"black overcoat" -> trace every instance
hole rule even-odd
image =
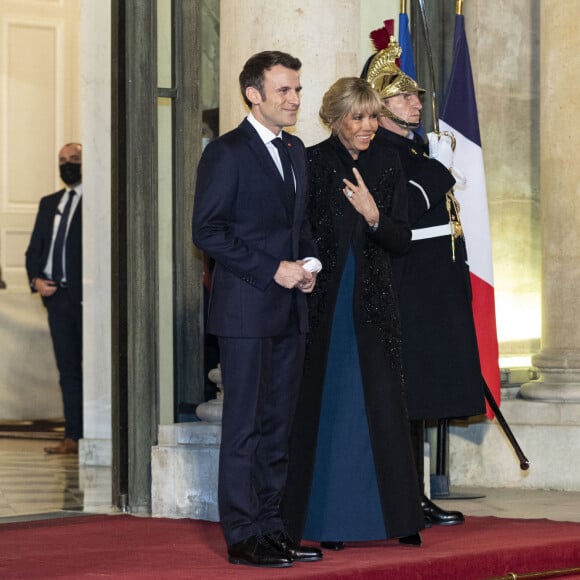
[[[423,527],[416,471],[413,463],[407,413],[404,402],[400,327],[396,289],[393,284],[390,252],[405,252],[410,244],[410,231],[406,223],[406,205],[400,164],[394,150],[380,150],[373,145],[354,162],[336,136],[308,149],[310,176],[309,213],[312,231],[323,266],[314,291],[309,297],[310,332],[307,338],[307,352],[301,390],[290,441],[289,476],[281,511],[289,533],[297,539],[301,537],[306,518],[315,460],[322,394],[335,304],[349,248],[353,248],[355,258],[354,321],[361,367],[366,409],[383,513],[389,533],[393,538],[412,534]],[[380,211],[379,228],[374,234],[344,196],[342,179],[346,177],[356,182],[351,171],[357,166]]]
[[[400,281],[400,306],[403,337],[403,349],[409,412],[411,419],[433,419],[463,417],[485,413],[484,386],[481,370],[471,302],[472,296],[466,248],[463,237],[455,240],[455,260],[453,256],[450,235],[425,239],[414,240],[408,253],[394,260],[394,269]],[[413,230],[450,223],[445,196],[453,186],[455,181],[448,170],[438,161],[428,158],[428,148],[419,136],[409,139],[380,128],[374,141],[376,146],[388,148],[395,147],[399,154],[407,184],[409,222]]]

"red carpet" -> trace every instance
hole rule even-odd
[[[174,580],[188,578],[216,580],[226,579],[247,580],[277,578],[331,580],[438,580],[480,580],[501,577],[511,572],[521,575],[544,571],[580,567],[580,524],[542,520],[520,520],[489,517],[469,517],[464,525],[449,528],[435,527],[423,532],[423,546],[419,548],[402,546],[396,541],[376,542],[350,546],[338,553],[326,552],[322,562],[297,564],[289,569],[260,569],[228,564],[221,532],[218,524],[202,521],[141,518],[126,515],[111,516],[88,516],[0,525],[0,577],[4,580],[20,578],[35,579],[67,578],[76,580],[86,578],[161,579]],[[580,578],[569,573],[565,578]]]

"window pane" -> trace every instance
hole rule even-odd
[[[158,78],[157,82],[159,88],[172,88],[172,29],[171,22],[172,0],[157,0],[157,26]]]

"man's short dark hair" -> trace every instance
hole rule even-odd
[[[264,51],[254,55],[247,60],[240,74],[239,79],[240,87],[242,95],[246,104],[251,108],[251,103],[246,96],[246,89],[253,86],[260,94],[263,100],[266,97],[263,88],[265,71],[269,70],[275,66],[280,65],[286,68],[297,71],[301,69],[301,61],[287,53],[276,51]]]

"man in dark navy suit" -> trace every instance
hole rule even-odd
[[[237,128],[208,144],[199,163],[193,225],[193,242],[215,260],[206,331],[218,336],[224,385],[224,401],[220,458],[218,503],[230,562],[255,566],[288,567],[295,561],[314,561],[323,557],[319,550],[300,546],[292,541],[285,532],[279,513],[279,505],[286,479],[288,434],[296,403],[298,384],[302,373],[307,322],[306,294],[314,289],[316,275],[304,267],[302,258],[317,255],[306,216],[307,177],[305,148],[301,140],[281,130],[295,124],[300,101],[300,61],[287,53],[267,51],[252,56],[245,64],[239,78],[242,95],[251,112]]]
[[[82,149],[80,143],[69,143],[59,151],[59,163],[60,177],[67,187],[41,199],[35,224],[26,254],[26,264],[31,290],[39,293],[48,312],[48,319],[59,376],[63,400],[65,423],[65,438],[56,446],[45,448],[45,452],[51,454],[67,454],[78,453],[78,441],[83,435],[82,389],[83,385],[82,362],[82,216],[81,207],[82,187],[81,183]]]

